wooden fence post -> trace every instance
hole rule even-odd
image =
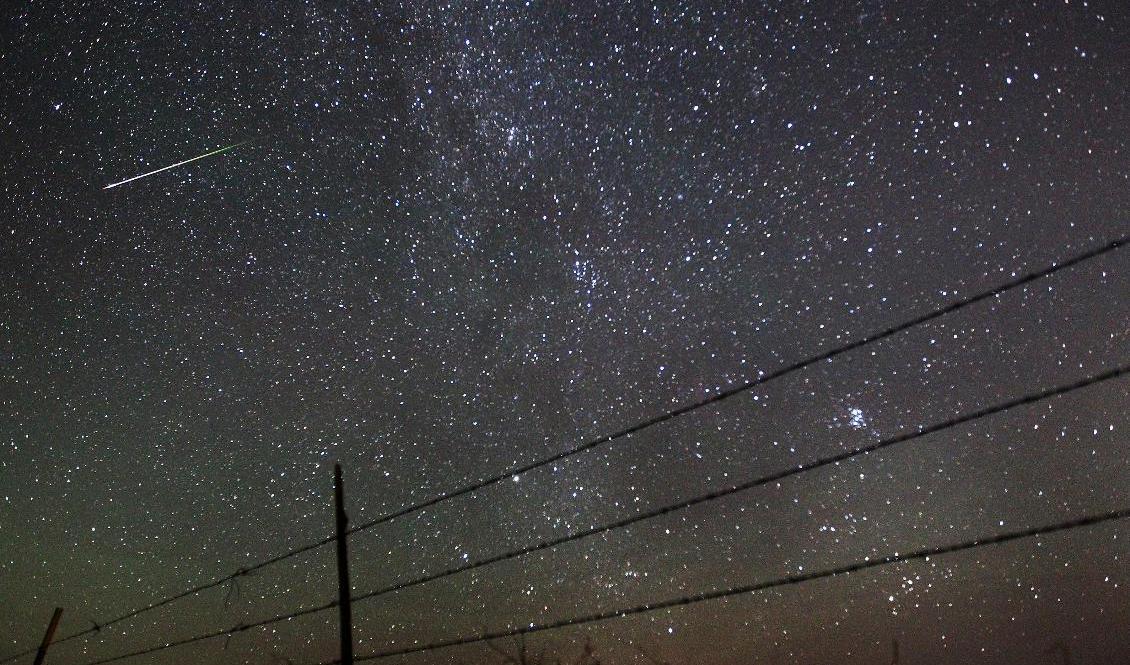
[[[64,608],[55,608],[54,612],[40,646],[34,661],[34,665],[43,665],[48,648],[52,641],[60,620]]]
[[[352,633],[351,604],[351,588],[349,579],[347,546],[348,520],[344,507],[341,464],[337,462],[334,469],[334,483],[336,526],[337,564],[338,573],[341,646],[341,665],[354,665]]]

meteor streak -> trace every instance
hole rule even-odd
[[[145,173],[131,177],[127,179],[107,185],[102,189],[108,189],[164,171],[195,161],[226,152],[251,142],[254,139],[250,139],[234,144],[200,155]]]

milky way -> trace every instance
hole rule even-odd
[[[55,606],[64,607],[62,636],[332,534],[332,462],[343,463],[350,517],[360,523],[620,429],[1130,234],[1130,17],[1119,3],[1064,1],[673,3],[620,1],[567,3],[61,3],[4,8],[0,252],[0,615],[0,657],[35,646]],[[1129,380],[1116,379],[628,527],[355,605],[359,654],[700,593],[1130,506]],[[1123,248],[644,431],[352,537],[353,584],[358,593],[608,522],[879,440],[1130,362],[1130,249]],[[1130,659],[1130,525],[1115,523],[529,637],[529,647],[576,661],[588,641],[601,663],[889,663],[896,640],[901,662],[974,663],[1113,662]],[[324,547],[51,649],[49,664],[76,665],[335,599],[333,547]],[[311,664],[337,655],[336,612],[327,612],[122,662]],[[500,655],[479,644],[396,659],[427,664],[502,662]],[[105,191],[103,185],[253,135],[269,138]]]

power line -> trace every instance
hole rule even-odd
[[[359,524],[349,529],[347,535],[357,533],[431,507],[451,499],[472,493],[503,481],[578,454],[724,400],[761,385],[890,337],[909,329],[973,305],[1121,248],[1130,243],[1130,236],[1124,236],[1035,272],[1030,273],[978,294],[958,300],[941,308],[849,343],[793,363],[772,372],[733,386],[714,395],[651,418],[553,455],[508,470],[490,477]],[[104,628],[221,585],[258,570],[333,542],[337,536],[329,536],[241,569],[230,574],[128,612],[84,630],[59,639],[56,644],[67,642],[99,631]],[[37,651],[32,648],[0,660],[0,665]]]
[[[365,600],[440,579],[452,575],[553,547],[568,542],[621,528],[655,517],[707,502],[823,467],[835,464],[891,446],[945,430],[1018,407],[1065,394],[1130,373],[1130,364],[1096,374],[1081,380],[1033,393],[910,431],[878,442],[874,444],[796,466],[773,474],[718,490],[605,525],[543,542],[521,549],[351,597],[353,601]],[[240,624],[229,629],[216,631],[83,664],[88,665],[102,665],[133,657],[205,640],[231,635],[251,628],[260,627],[328,610],[338,605],[336,601],[317,606],[306,608],[249,624]]]
[[[817,572],[793,575],[762,582],[639,605],[632,607],[596,613],[539,625],[531,624],[522,627],[435,642],[423,645],[357,656],[356,661],[374,660],[410,654],[581,625],[740,595],[853,573],[882,566],[975,549],[998,544],[1101,524],[1130,517],[1130,509],[1122,509],[1057,523],[944,546],[924,548],[904,554],[892,554],[879,559],[871,559]],[[324,662],[318,665],[337,665],[337,660]]]

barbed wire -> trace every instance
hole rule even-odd
[[[845,575],[892,564],[923,559],[1006,543],[1013,541],[1093,526],[1130,517],[1130,509],[1122,509],[1075,519],[1059,523],[1010,532],[949,545],[923,548],[903,554],[892,554],[876,559],[868,559],[840,567],[809,573],[792,575],[761,582],[655,602],[609,611],[599,612],[543,624],[530,623],[521,627],[440,641],[422,645],[356,656],[355,662],[374,660],[424,652],[598,622],[736,596],[828,578]],[[339,665],[340,660],[330,660],[317,665]]]
[[[1028,394],[927,426],[919,426],[907,432],[882,440],[870,445],[822,458],[761,477],[658,508],[602,526],[596,527],[446,570],[350,597],[353,602],[370,599],[467,571],[594,535],[629,526],[636,523],[704,503],[820,468],[833,465],[889,447],[943,431],[1015,408],[1062,395],[1129,374],[1129,364],[1104,371],[1080,380]],[[130,658],[206,640],[232,635],[252,628],[265,626],[328,610],[339,605],[334,601],[317,606],[299,609],[280,615],[248,624],[240,624],[232,627],[85,663],[81,665],[103,665]]]
[[[1117,250],[1130,243],[1128,235],[994,287],[880,331],[780,368],[772,372],[738,384],[718,393],[550,456],[512,468],[490,477],[381,516],[350,528],[346,533],[351,535],[423,510],[454,498],[472,493],[516,476],[579,454],[729,398],[824,361],[828,361],[862,347],[891,337],[899,333],[995,297],[1004,293]],[[331,535],[240,569],[232,573],[138,608],[57,640],[55,644],[65,643],[97,632],[105,628],[182,599],[219,586],[248,574],[334,542],[337,535]],[[0,665],[36,652],[36,647],[0,659]]]

